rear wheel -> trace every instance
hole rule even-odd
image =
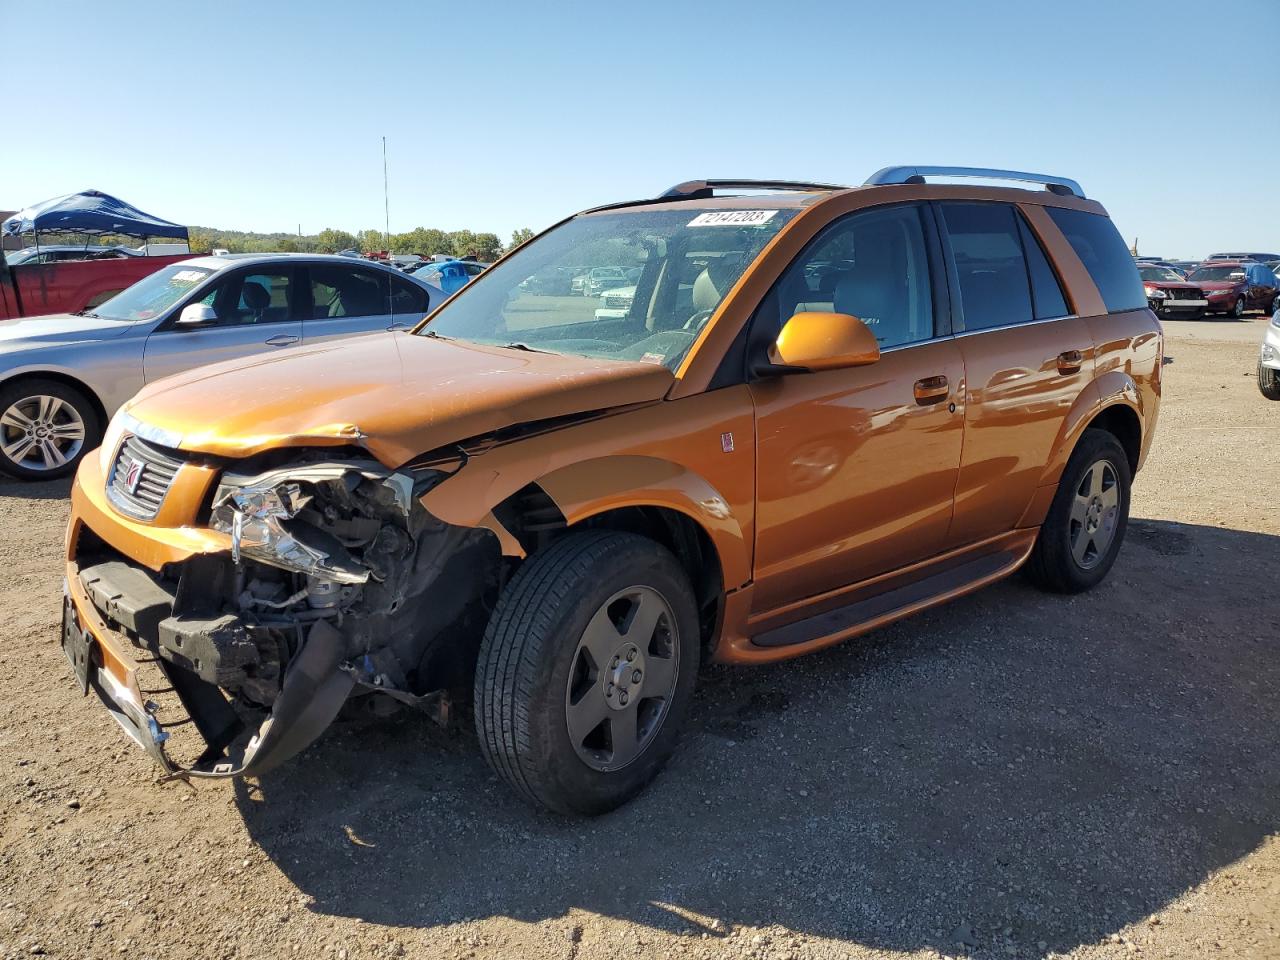
[[[1127,526],[1130,500],[1131,474],[1127,454],[1113,434],[1102,430],[1090,429],[1085,431],[1067,465],[1027,566],[1028,575],[1041,587],[1057,592],[1074,593],[1091,588],[1105,578],[1117,555]]]
[[[101,440],[101,427],[93,406],[80,391],[57,381],[31,379],[10,384],[0,391],[0,469],[22,480],[46,480],[65,476],[73,471],[84,453],[96,447]]]
[[[1280,401],[1280,371],[1265,366],[1259,362],[1257,370],[1257,378],[1260,391],[1264,397],[1270,400]]]
[[[482,641],[475,677],[475,720],[483,753],[493,769],[527,799],[559,813],[593,816],[616,808],[638,793],[659,771],[672,752],[694,689],[700,646],[696,603],[684,572],[671,554],[657,543],[635,534],[595,531],[567,535],[526,561],[500,597]]]

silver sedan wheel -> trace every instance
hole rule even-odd
[[[82,416],[71,404],[61,398],[47,395],[36,395],[16,401],[0,415],[0,451],[15,465],[32,471],[48,471],[63,467],[80,453],[86,437],[86,427]]]
[[[1093,464],[1083,477],[1076,491],[1069,519],[1069,536],[1073,558],[1080,568],[1087,570],[1096,566],[1106,555],[1115,537],[1120,515],[1120,489],[1115,468],[1109,460],[1099,460]]]
[[[646,586],[633,586],[615,593],[594,614],[578,643],[571,665],[565,696],[566,721],[569,738],[579,757],[593,769],[609,772],[618,770],[635,760],[655,738],[666,717],[676,689],[679,666],[678,627],[671,606],[659,592]]]

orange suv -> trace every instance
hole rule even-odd
[[[192,778],[260,774],[299,752],[349,703],[409,705],[442,720],[469,704],[485,758],[521,795],[556,811],[595,815],[639,792],[670,756],[704,659],[751,665],[807,654],[986,585],[1025,566],[1037,583],[1060,593],[1089,589],[1107,574],[1124,538],[1132,480],[1151,443],[1160,395],[1162,332],[1125,245],[1103,209],[1071,180],[996,170],[890,167],[856,188],[773,181],[689,181],[654,199],[603,206],[571,217],[505,256],[409,333],[382,333],[197,369],[148,386],[112,420],[100,452],[83,460],[74,485],[68,536],[63,644],[78,680],[167,771]],[[607,312],[594,298],[553,293],[535,278],[588,264],[635,278]],[[179,764],[172,722],[189,718],[202,739]],[[930,184],[933,177],[1003,179],[1015,186]],[[168,686],[175,701],[149,699]]]

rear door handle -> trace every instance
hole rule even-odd
[[[271,337],[264,342],[268,345],[277,346],[286,346],[298,342],[300,338],[294,335],[286,335],[282,334]]]
[[[938,375],[917,380],[914,385],[914,395],[917,403],[921,405],[929,405],[941,402],[949,395],[949,383],[947,377],[943,375]]]
[[[1081,351],[1077,350],[1068,350],[1059,354],[1056,360],[1058,370],[1062,373],[1074,373],[1080,370],[1083,360],[1083,355]]]

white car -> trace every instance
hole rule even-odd
[[[165,266],[100,305],[80,313],[18,318],[0,323],[0,471],[21,479],[50,479],[68,474],[86,452],[96,447],[114,411],[145,384],[192,367],[301,344],[307,347],[358,334],[411,328],[446,297],[442,290],[387,266],[335,256],[295,254],[246,254],[198,257]],[[334,352],[333,363],[341,364],[341,352]]]
[[[1280,309],[1276,309],[1265,331],[1259,358],[1257,372],[1258,385],[1261,392],[1267,399],[1280,401]]]
[[[605,290],[601,294],[600,305],[594,312],[595,319],[622,319],[626,317],[631,307],[636,289],[634,285]]]

